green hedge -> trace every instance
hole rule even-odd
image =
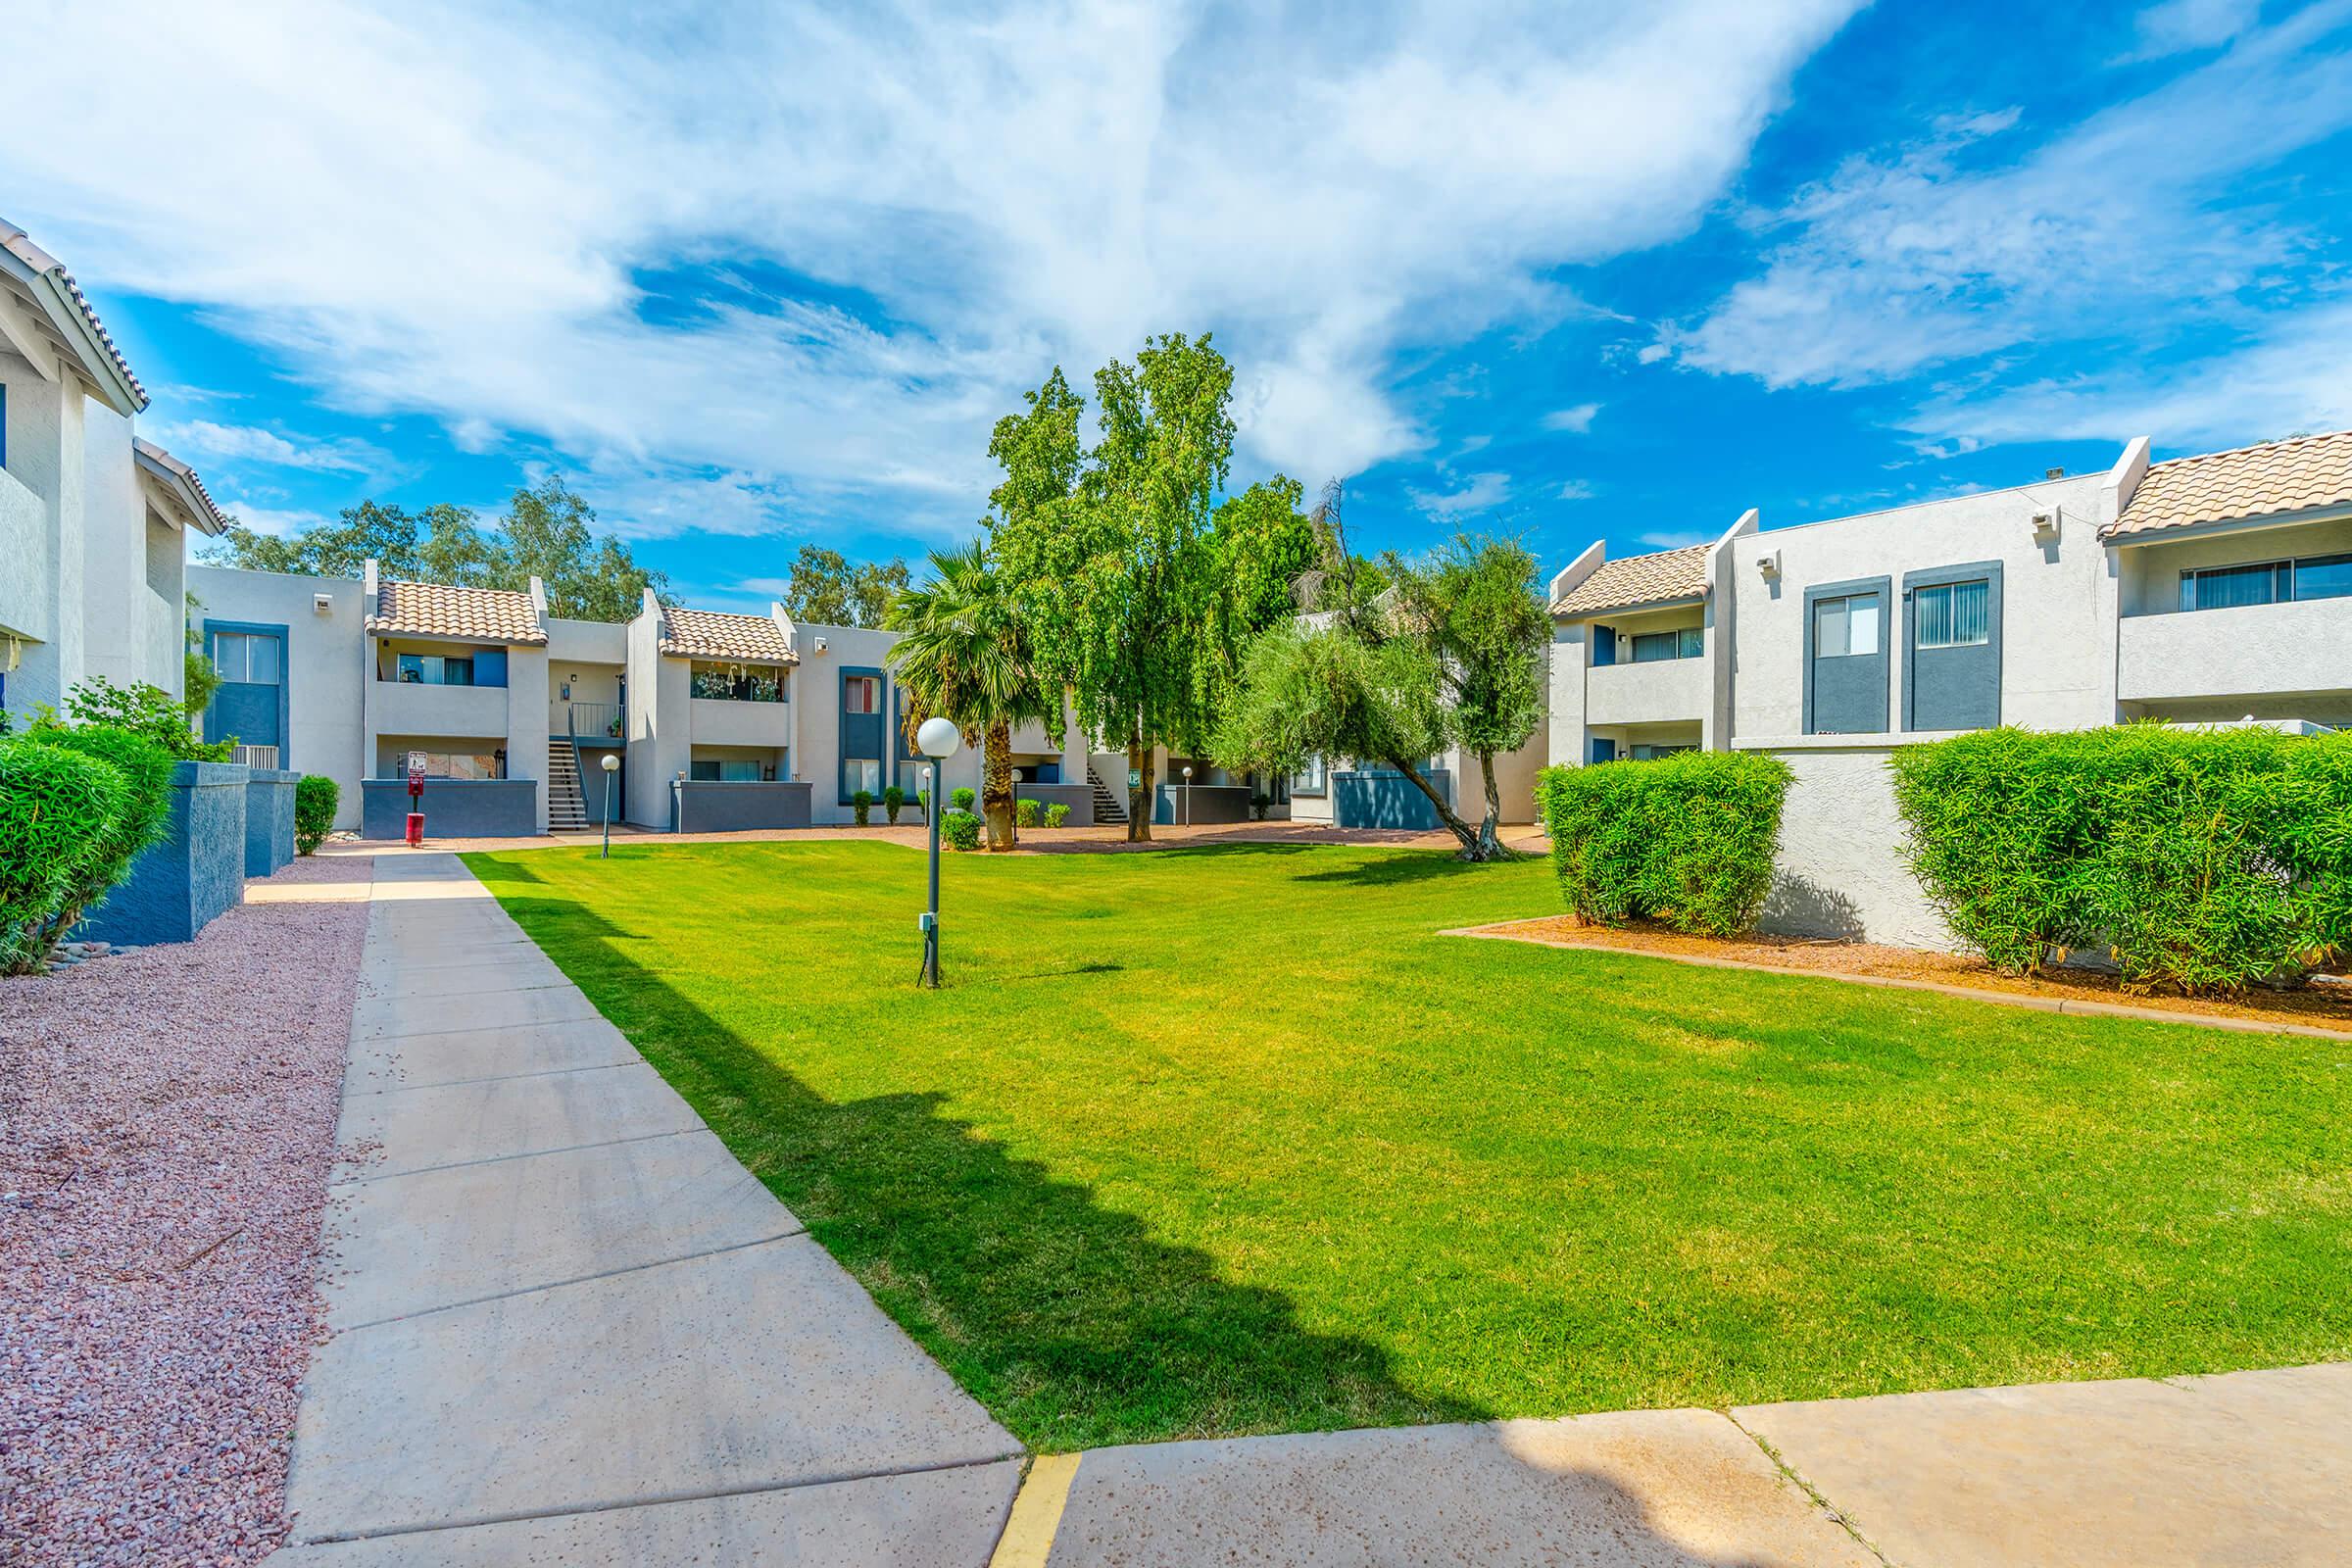
[[[92,839],[78,876],[35,933],[33,956],[43,960],[76,921],[100,904],[108,892],[126,878],[139,856],[162,837],[170,817],[173,756],[147,736],[112,726],[87,725],[74,728],[38,727],[25,737],[29,742],[68,749],[116,768],[125,786],[122,808]]]
[[[2132,988],[2230,992],[2262,980],[2288,980],[2352,949],[2352,735],[2291,736],[2265,729],[2197,731],[2147,723],[2051,735],[2000,728],[1897,751],[1893,760],[1896,799],[1910,832],[1906,856],[1928,896],[1959,938],[2003,971],[2030,971],[2065,948],[2104,948]]]
[[[131,786],[117,766],[76,750],[21,739],[0,740],[0,971],[22,973],[38,967],[43,957],[40,929],[89,877],[128,809]]]
[[[297,781],[295,799],[295,838],[298,855],[312,856],[331,832],[339,804],[339,786],[333,778],[321,775],[305,775]]]
[[[960,851],[973,851],[979,848],[983,825],[982,818],[968,810],[952,809],[941,816],[940,834],[951,848]]]
[[[1751,929],[1770,885],[1789,769],[1777,759],[1755,754],[1690,752],[1648,760],[1546,768],[1540,776],[1537,797],[1568,906],[1577,915],[1607,924],[1651,917],[1684,931],[1729,937]]]

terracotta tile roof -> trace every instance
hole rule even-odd
[[[2352,504],[2352,431],[2339,431],[2153,464],[2118,519],[2105,527],[2103,537],[2113,539],[2194,525]]]
[[[1706,559],[1711,546],[1703,544],[1604,562],[1585,580],[1550,607],[1555,615],[1574,616],[1651,604],[1699,598],[1706,593]]]
[[[196,471],[161,447],[142,438],[134,438],[134,450],[138,458],[159,466],[169,474],[186,484],[201,504],[199,526],[209,533],[218,534],[226,530],[227,520],[220,512]]]
[[[366,629],[372,634],[402,634],[517,645],[544,645],[548,640],[528,593],[522,592],[386,580],[379,585],[376,611],[366,618]]]
[[[773,616],[737,614],[677,608],[663,608],[659,652],[673,657],[770,663],[798,663],[798,659]]]
[[[59,262],[31,242],[24,230],[0,219],[0,249],[6,249],[34,273],[50,275],[73,303],[89,331],[130,390],[138,407],[143,410],[150,399],[77,283]]]

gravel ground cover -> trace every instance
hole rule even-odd
[[[298,859],[188,943],[119,952],[47,976],[0,983],[0,1562],[165,1567],[257,1563],[283,1538],[286,1460],[303,1373],[322,1318],[314,1284],[354,994],[367,922],[368,858]]]

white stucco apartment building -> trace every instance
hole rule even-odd
[[[193,470],[135,434],[134,421],[150,400],[70,273],[16,227],[0,221],[0,708],[24,716],[38,704],[57,706],[80,682],[97,677],[151,684],[177,695],[183,688],[185,561],[189,535],[218,533],[225,524]]]
[[[2091,727],[2132,717],[2334,726],[2352,720],[2352,431],[2152,464],[2147,440],[2130,442],[2108,470],[1772,530],[1751,511],[1712,543],[1607,563],[1595,548],[1555,577],[1550,752],[1559,763],[1641,758],[1687,747],[1769,752],[1794,770],[1767,927],[1939,947],[1950,940],[1896,856],[1903,837],[1886,768],[1893,747],[2003,723],[2047,730]]]

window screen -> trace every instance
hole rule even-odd
[[[1820,657],[1873,656],[1880,651],[1880,605],[1876,595],[1857,595],[1817,601],[1815,653]]]
[[[1988,581],[1974,581],[1916,589],[1914,603],[1916,647],[1926,649],[1984,645],[1989,641],[1990,600]]]

